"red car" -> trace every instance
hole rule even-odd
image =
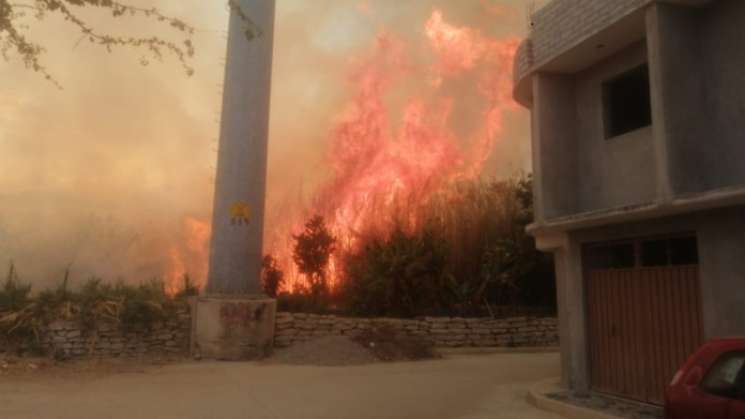
[[[665,392],[665,419],[745,419],[745,338],[721,338],[709,341],[687,360],[685,364],[676,374]]]

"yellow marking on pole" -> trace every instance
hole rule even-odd
[[[251,215],[251,211],[250,207],[247,203],[243,202],[236,202],[230,207],[231,224],[238,225],[249,224]]]

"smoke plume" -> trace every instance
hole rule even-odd
[[[0,62],[0,267],[13,260],[22,278],[41,287],[57,283],[67,268],[78,282],[91,276],[132,281],[161,277],[175,284],[186,271],[198,282],[204,280],[220,107],[227,9],[217,3],[197,0],[139,0],[140,6],[156,6],[197,26],[195,76],[187,77],[177,62],[167,59],[141,67],[139,51],[119,50],[109,53],[78,41],[80,36],[61,21],[49,21],[32,31],[31,37],[48,47],[43,61],[65,89],[59,90],[15,61]],[[289,232],[311,208],[323,213],[359,205],[360,194],[339,195],[339,190],[357,190],[367,182],[401,182],[437,184],[453,176],[503,177],[530,168],[527,114],[510,108],[504,63],[526,26],[523,0],[426,0],[402,2],[395,0],[277,0],[277,13],[267,209],[267,244],[277,246],[277,232]],[[145,20],[119,20],[85,11],[96,26],[124,33],[148,33],[168,37],[168,30]],[[381,125],[378,138],[358,144],[372,149],[347,149],[352,143],[339,140],[346,130],[361,129],[356,122],[367,114]],[[361,220],[365,213],[339,211],[339,215]],[[374,169],[374,165],[395,162],[395,169]],[[410,161],[410,154],[422,149],[424,153],[417,162]],[[389,173],[389,178],[364,178],[372,173]],[[347,220],[345,227],[361,221]]]

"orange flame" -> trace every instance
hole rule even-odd
[[[342,251],[353,248],[360,234],[371,232],[384,233],[390,230],[397,206],[402,202],[412,205],[420,205],[445,185],[455,180],[479,176],[490,154],[494,142],[503,132],[503,117],[506,112],[517,108],[511,97],[512,61],[519,42],[517,38],[493,39],[472,28],[455,26],[446,22],[441,11],[435,9],[425,25],[425,34],[437,59],[437,64],[423,71],[431,75],[431,91],[408,99],[398,120],[399,128],[394,130],[385,99],[398,88],[421,75],[407,58],[407,45],[389,33],[379,35],[371,52],[353,67],[349,79],[355,95],[340,116],[330,139],[328,163],[333,172],[332,178],[318,189],[310,207],[291,212],[289,222],[272,222],[267,224],[277,226],[269,238],[267,250],[278,259],[290,282],[285,285],[285,292],[297,288],[302,282],[292,261],[292,233],[299,231],[305,219],[313,212],[324,216]],[[446,95],[442,87],[465,74],[477,72],[478,81],[477,90],[484,103],[478,128],[474,130],[465,148],[451,130],[451,114],[458,105],[457,99]],[[339,260],[333,259],[329,268],[332,286],[339,280]],[[413,227],[417,220],[409,220]]]
[[[181,228],[181,234],[177,241],[171,244],[168,251],[168,263],[164,275],[166,290],[169,294],[174,294],[183,288],[184,275],[188,275],[193,285],[201,289],[206,283],[210,234],[211,230],[209,221],[192,217],[183,217]]]
[[[277,259],[287,278],[283,291],[297,291],[305,285],[293,261],[293,234],[302,230],[304,221],[312,214],[321,214],[338,241],[338,248],[343,252],[353,248],[360,235],[368,233],[384,234],[392,229],[400,203],[414,207],[426,203],[431,196],[453,181],[480,175],[496,140],[503,134],[504,113],[518,108],[511,97],[513,58],[519,42],[518,38],[493,39],[474,29],[449,24],[440,10],[434,10],[425,25],[424,32],[437,60],[434,66],[420,70],[408,60],[407,45],[395,36],[383,33],[377,36],[373,49],[351,68],[349,80],[354,95],[340,115],[330,138],[327,162],[332,171],[332,178],[317,190],[309,207],[283,208],[281,212],[269,214],[266,251]],[[183,275],[188,272],[195,284],[201,287],[206,283],[210,226],[206,220],[186,216],[182,224],[182,237],[170,247],[168,268],[165,275],[169,292],[176,292],[182,285]],[[466,75],[477,78],[476,90],[484,103],[478,125],[464,142],[451,130],[452,113],[459,104],[458,99],[445,94],[444,86]],[[398,118],[386,107],[386,98],[401,86],[421,77],[423,72],[431,80],[430,91],[407,99]],[[328,271],[332,288],[339,280],[342,267],[338,258],[331,258]],[[415,228],[417,220],[409,218],[407,228]],[[399,124],[394,130],[392,122]]]

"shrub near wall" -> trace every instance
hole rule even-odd
[[[276,321],[275,347],[287,347],[319,336],[348,335],[352,336],[373,327],[387,326],[407,336],[424,339],[439,347],[546,347],[558,345],[557,320],[552,317],[517,317],[502,319],[476,318],[426,317],[415,319],[369,318],[356,318],[282,312],[277,314]]]
[[[191,316],[186,297],[197,293],[186,277],[184,281],[184,289],[175,295],[168,295],[162,282],[150,281],[139,284],[108,284],[96,279],[88,280],[80,288],[69,289],[67,275],[58,288],[45,290],[35,294],[31,294],[31,286],[20,283],[12,266],[7,278],[0,288],[0,352],[23,355],[51,355],[62,359],[85,356],[97,356],[110,357],[171,353],[188,353],[190,336]]]

